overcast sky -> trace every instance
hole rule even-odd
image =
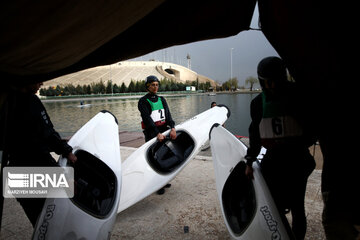
[[[278,55],[264,36],[261,31],[252,30],[248,31],[244,31],[235,36],[221,39],[210,40],[172,47],[160,50],[135,59],[133,60],[142,60],[146,61],[153,59],[160,61],[173,62],[187,67],[188,63],[186,57],[188,53],[191,58],[191,69],[199,74],[204,75],[212,79],[221,83],[228,80],[231,75],[231,54],[232,56],[232,76],[238,78],[239,82],[239,86],[245,85],[245,79],[250,76],[256,77],[256,68],[259,61],[264,57]],[[258,28],[258,12],[256,7],[251,25],[252,28]]]

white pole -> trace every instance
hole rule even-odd
[[[230,68],[231,68],[230,73],[230,79],[232,79],[232,52],[234,48],[231,48],[230,51],[231,64],[229,65],[231,65]]]

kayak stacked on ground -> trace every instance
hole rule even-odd
[[[65,158],[60,157],[59,162],[60,166],[72,166],[74,169],[74,186],[75,192],[73,198],[48,198],[45,202],[43,210],[34,229],[33,239],[109,239],[115,222],[121,191],[121,161],[117,119],[109,112],[103,111],[99,113],[88,122],[70,139],[69,144],[73,147],[73,151],[77,158],[76,164],[69,164]]]
[[[262,176],[258,162],[253,162],[254,174],[254,179],[252,180],[245,175],[246,164],[243,160],[247,150],[246,146],[235,137],[235,136],[220,125],[215,124],[210,132],[210,142],[215,172],[217,190],[225,223],[232,238],[237,239],[289,239],[289,236],[283,223],[280,215],[272,198],[265,181]],[[265,153],[264,148],[261,154]]]
[[[134,152],[123,162],[122,169],[122,190],[118,212],[122,211],[133,205],[153,193],[165,186],[169,182],[188,164],[190,160],[194,158],[209,138],[209,131],[214,123],[222,124],[227,120],[230,115],[229,109],[223,105],[218,105],[176,126],[177,138],[174,140],[167,139],[162,142],[158,142],[156,138],[149,141],[143,145]],[[164,135],[169,135],[169,129]]]

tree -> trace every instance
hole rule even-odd
[[[171,89],[170,88],[170,84],[166,84],[165,89],[165,91],[170,91]]]
[[[120,87],[120,93],[124,93],[127,92],[127,88],[124,82],[123,82]]]
[[[231,89],[230,82],[228,81],[224,82],[222,85],[222,89],[225,91],[227,91]]]
[[[57,85],[55,89],[56,94],[55,95],[55,96],[59,96],[63,93],[61,93],[62,91],[60,85]]]
[[[172,82],[170,86],[170,90],[173,91],[178,91],[178,87],[176,83],[174,82]]]
[[[84,94],[83,89],[80,85],[77,85],[75,89],[75,94],[78,95],[83,95]]]
[[[128,87],[128,92],[135,92],[135,84],[133,80],[132,79]]]
[[[92,92],[96,94],[102,94],[106,93],[106,87],[101,78],[100,82],[96,83],[92,83],[91,86]]]
[[[64,95],[75,95],[76,93],[75,87],[70,83],[71,84],[68,84],[64,87],[63,92],[64,90]]]
[[[102,78],[98,84],[99,88],[99,93],[103,94],[106,93],[106,87],[103,81],[102,82]]]
[[[92,93],[97,94],[99,93],[98,85],[95,83],[91,83],[91,89]]]
[[[236,77],[234,78],[232,78],[222,84],[223,91],[224,90],[230,90],[235,91],[238,87],[238,81]]]
[[[113,87],[113,93],[120,93],[120,87],[116,84],[114,84]]]
[[[109,94],[113,93],[113,85],[111,80],[108,80],[107,83],[105,91],[105,93]]]
[[[238,88],[238,79],[235,77],[236,78],[232,78],[228,81],[230,81],[231,90],[234,91]]]
[[[140,91],[142,92],[146,92],[147,90],[145,84],[145,80],[141,80],[140,83],[141,83],[140,86],[141,86]]]
[[[42,87],[39,91],[40,95],[42,96],[46,96],[46,90],[43,88]]]
[[[89,85],[83,85],[83,92],[86,94],[91,94],[91,86]]]
[[[146,91],[145,82],[144,80],[139,80],[141,81],[136,81],[135,87],[135,91],[138,92],[144,92]]]
[[[186,85],[184,83],[180,82],[178,84],[177,82],[178,90],[181,91],[185,91],[186,89]]]
[[[246,86],[248,84],[250,84],[250,91],[254,90],[253,89],[254,84],[259,82],[257,78],[253,77],[248,77],[245,82]]]
[[[208,90],[213,87],[211,85],[210,82],[207,81],[205,84],[205,90],[208,91],[210,91]]]

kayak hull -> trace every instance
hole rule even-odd
[[[289,239],[289,236],[263,177],[260,170],[258,161],[253,163],[254,175],[254,180],[248,179],[245,175],[246,164],[243,160],[247,150],[246,146],[242,143],[232,134],[220,125],[214,125],[210,133],[210,142],[215,172],[217,193],[218,193],[221,208],[225,223],[230,234],[233,239]]]
[[[69,140],[69,145],[73,146],[73,151],[78,159],[76,163],[72,165],[74,169],[75,194],[73,198],[50,198],[46,199],[43,210],[39,217],[33,233],[33,239],[109,239],[116,219],[116,215],[121,191],[121,162],[117,120],[110,112],[102,111],[88,122]],[[60,157],[59,162],[59,166],[70,166],[65,158]]]

